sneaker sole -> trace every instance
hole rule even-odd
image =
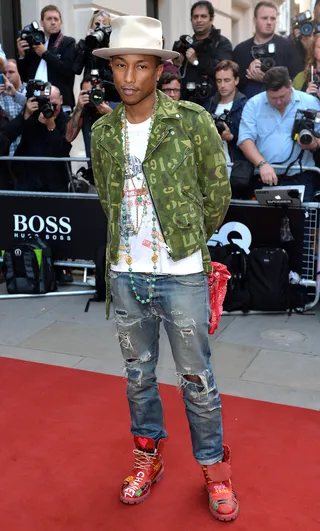
[[[120,501],[125,504],[134,505],[139,504],[143,502],[150,496],[151,490],[152,485],[153,485],[160,482],[164,475],[164,468],[162,468],[161,472],[155,477],[151,484],[151,486],[148,492],[144,495],[136,499],[132,500],[128,500],[128,499],[123,497],[121,491],[120,494]]]
[[[239,511],[239,507],[236,508],[233,513],[228,514],[224,515],[218,513],[212,509],[211,504],[209,504],[209,509],[214,518],[220,521],[232,521],[236,519],[238,515]]]

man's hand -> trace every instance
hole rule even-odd
[[[17,45],[19,56],[20,58],[24,58],[26,53],[26,51],[30,49],[30,47],[26,40],[21,40],[23,39],[19,38],[17,40]]]
[[[3,76],[5,83],[4,85],[0,85],[0,93],[4,93],[14,98],[17,92],[14,86],[4,74]],[[3,87],[3,91],[2,89],[1,87]]]
[[[263,82],[264,74],[261,70],[261,61],[257,59],[254,59],[250,64],[247,70],[246,71],[246,75],[247,79],[254,80],[259,82]]]
[[[224,123],[224,130],[221,134],[222,141],[223,140],[229,142],[233,140],[234,137],[226,123]]]
[[[26,106],[24,114],[24,119],[27,120],[33,113],[39,109],[39,105],[34,96],[27,100]]]
[[[196,53],[194,49],[193,48],[189,48],[186,53],[186,57],[189,63],[193,65],[195,60],[199,59],[198,58]]]
[[[318,97],[320,97],[320,92],[319,87],[316,83],[312,82],[309,82],[308,86],[306,90],[306,91],[308,94],[312,94]]]
[[[295,39],[298,41],[299,40],[301,36],[301,32],[299,28],[300,27],[295,27],[293,28],[293,32]]]
[[[33,45],[32,48],[39,57],[43,57],[42,56],[47,50],[47,48],[43,45],[45,44],[41,44],[37,45]]]
[[[90,98],[89,94],[85,94],[86,91],[81,90],[79,95],[77,103],[77,108],[83,110],[84,106],[88,104],[90,102]]]
[[[38,121],[47,127],[48,130],[52,131],[56,126],[55,122],[55,118],[54,116],[50,118],[45,118],[43,114],[41,112],[39,115]]]
[[[278,183],[278,178],[274,170],[270,164],[266,163],[267,164],[262,165],[259,171],[260,171],[260,176],[263,183],[269,185],[277,185]]]
[[[106,102],[102,102],[102,103],[96,106],[97,112],[102,115],[109,114],[113,110]]]

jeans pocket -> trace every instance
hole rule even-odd
[[[121,271],[116,271],[111,269],[109,274],[110,278],[110,280],[115,280],[121,276],[123,272]]]
[[[191,274],[183,275],[176,275],[172,277],[177,283],[186,287],[201,287],[206,285],[207,279],[206,274],[203,272],[200,272]]]

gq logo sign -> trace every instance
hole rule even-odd
[[[62,217],[58,218],[54,216],[47,216],[45,219],[38,215],[34,215],[29,218],[27,216],[20,214],[13,214],[14,228],[14,238],[25,238],[26,234],[33,233],[37,234],[44,233],[43,238],[46,240],[58,240],[62,241],[65,240],[70,241],[72,229],[69,217]]]
[[[250,247],[252,240],[252,236],[249,228],[245,225],[239,222],[229,222],[221,226],[220,230],[213,235],[208,242],[208,246],[215,246],[218,242],[224,245],[231,243],[237,244],[240,247],[248,254],[250,253]]]

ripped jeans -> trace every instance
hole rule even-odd
[[[127,394],[132,422],[131,431],[134,435],[147,436],[157,441],[166,436],[162,404],[158,389],[156,370],[159,354],[159,327],[162,320],[168,336],[184,401],[191,434],[194,458],[202,465],[214,464],[223,458],[221,404],[210,361],[211,354],[208,338],[208,328],[210,313],[207,278],[204,272],[180,276],[166,275],[157,276],[154,295],[150,303],[142,304],[136,300],[130,280],[129,273],[110,271],[110,277],[115,315],[120,345],[125,362],[127,377]],[[142,299],[147,299],[151,275],[143,273],[134,273],[136,292]],[[198,376],[201,383],[196,383],[186,379],[188,375]]]

